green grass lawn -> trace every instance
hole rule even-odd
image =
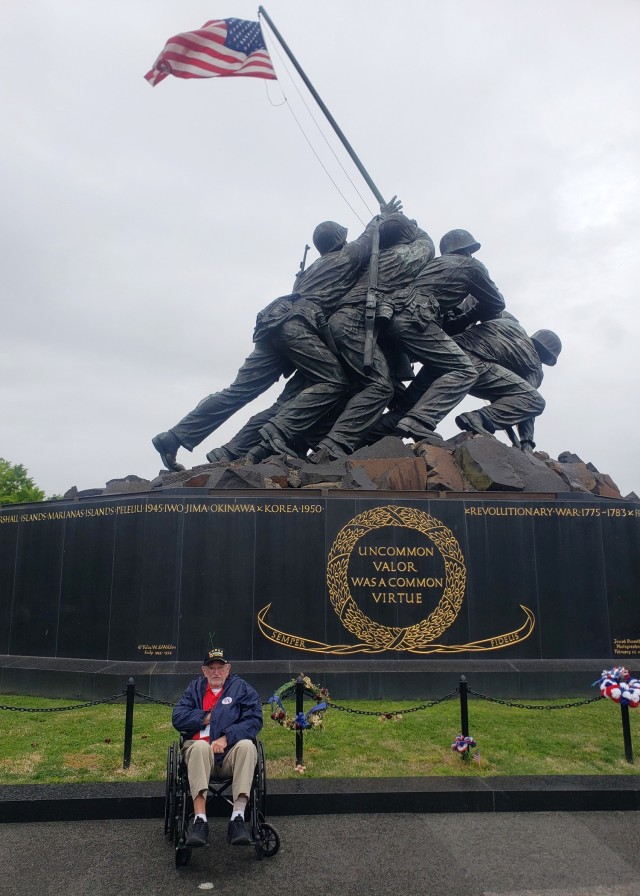
[[[620,708],[607,700],[555,711],[523,709],[469,698],[470,731],[480,750],[480,762],[464,761],[450,747],[460,729],[460,712],[457,698],[417,712],[401,712],[416,704],[349,701],[348,708],[371,711],[373,716],[328,709],[322,728],[304,733],[304,760],[306,777],[407,776],[582,775],[637,774],[640,760],[631,765],[625,761]],[[65,712],[37,713],[0,710],[0,784],[109,781],[164,781],[167,747],[176,736],[170,722],[171,708],[143,702],[135,705],[131,766],[123,771],[125,704],[107,704]],[[272,721],[266,706],[263,734],[270,778],[290,778],[301,774],[295,771],[295,734]],[[0,695],[0,704],[24,707],[50,707],[71,705],[72,701]],[[640,756],[640,712],[631,710],[631,729],[636,751]],[[531,701],[531,705],[543,707],[572,702],[570,700]],[[380,720],[379,714],[390,709],[399,710],[402,717]]]

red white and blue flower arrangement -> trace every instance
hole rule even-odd
[[[640,680],[631,677],[627,669],[621,666],[607,670],[603,670],[600,678],[593,683],[599,685],[602,696],[607,698],[620,705],[635,708],[640,705]]]
[[[470,751],[477,746],[476,741],[470,736],[465,736],[459,733],[451,745],[452,750],[460,754],[462,759],[469,759]],[[479,763],[480,755],[479,750],[477,750],[473,755],[473,759]]]

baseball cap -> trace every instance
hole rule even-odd
[[[228,662],[224,656],[222,648],[215,647],[208,650],[203,660],[203,665],[209,665],[210,663],[217,662],[225,664]]]

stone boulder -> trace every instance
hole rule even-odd
[[[370,459],[363,458],[348,461],[347,468],[355,478],[357,473],[361,472],[365,473],[371,485],[365,485],[363,479],[359,487],[398,491],[424,491],[427,487],[427,469],[423,458],[413,456],[409,457]]]
[[[541,460],[505,444],[490,436],[476,436],[467,439],[456,448],[454,454],[457,465],[473,488],[478,491],[512,491],[542,493],[563,491],[567,490],[564,480]]]
[[[456,462],[454,455],[454,448],[447,443],[441,445],[433,444],[423,440],[416,445],[416,453],[425,461],[427,472],[427,489],[431,491],[462,492],[474,490],[471,485],[465,477]]]
[[[209,463],[179,472],[160,471],[152,481],[133,475],[110,480],[105,487],[79,490],[74,485],[64,496],[67,501],[99,496],[154,493],[187,489],[211,491],[252,489],[349,490],[443,493],[505,492],[539,494],[577,492],[613,499],[623,498],[612,478],[570,451],[563,451],[556,460],[541,450],[529,455],[493,437],[461,432],[446,441],[433,434],[415,444],[407,444],[400,438],[389,436],[346,457],[327,463],[315,465],[302,458],[275,454],[256,464],[246,464],[242,461]],[[624,500],[639,501],[633,491]]]
[[[621,498],[622,496],[618,488],[609,475],[600,473],[592,463],[585,463],[576,455],[569,452],[563,452],[559,455],[557,463],[550,459],[546,462],[550,469],[554,470],[570,486],[570,490],[588,492],[602,497]]]

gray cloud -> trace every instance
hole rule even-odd
[[[280,77],[290,103],[283,105],[280,85],[246,78],[190,82],[168,79],[153,90],[142,78],[169,35],[198,26],[213,15],[255,18],[255,6],[236,0],[212,12],[193,0],[102,4],[69,0],[64,3],[4,4],[0,18],[7,40],[0,60],[3,125],[0,159],[4,175],[0,249],[4,321],[0,363],[1,455],[23,464],[48,493],[98,485],[129,472],[153,477],[159,465],[149,437],[173,423],[206,394],[228,384],[250,348],[255,313],[272,298],[289,290],[305,243],[319,219],[336,218],[356,235],[376,203],[341,149],[336,149],[364,198],[364,203],[321,141],[289,79]],[[543,385],[547,408],[537,427],[539,446],[553,455],[569,448],[614,477],[623,492],[640,488],[636,472],[635,361],[638,327],[640,158],[640,64],[636,46],[640,9],[633,0],[515,3],[505,0],[389,4],[330,0],[318,8],[292,0],[272,0],[269,11],[385,196],[395,192],[436,241],[450,227],[468,227],[482,243],[480,255],[507,298],[509,308],[530,330],[550,326],[561,334],[565,351]],[[227,423],[192,455],[202,462],[206,450],[228,439],[252,412],[269,402],[274,391]],[[323,172],[289,113],[293,109],[355,213]],[[456,430],[450,418],[440,428],[446,437]]]

